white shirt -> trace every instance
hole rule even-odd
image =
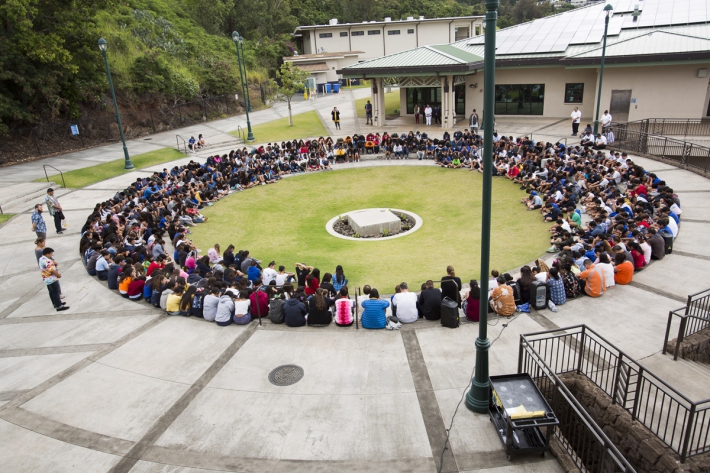
[[[670,210],[674,213],[679,216],[682,214],[682,211],[680,207],[675,203],[674,203],[670,206]]]
[[[573,123],[580,123],[582,114],[581,115],[581,111],[577,110],[578,111],[573,111],[571,114],[571,118],[573,119]]]
[[[403,323],[412,323],[418,321],[417,301],[417,297],[415,293],[409,292],[402,292],[394,295],[393,302],[392,300],[393,305],[397,307],[397,318]]]
[[[606,288],[615,286],[614,273],[614,266],[610,263],[597,263],[595,266],[600,268],[603,272],[606,284]]]
[[[673,218],[672,217],[668,217],[669,222],[668,226],[670,229],[672,233],[673,238],[676,238],[678,234],[679,229],[677,224]]]
[[[432,114],[432,108],[430,107],[426,107],[424,111],[426,116],[431,116]]]
[[[612,121],[612,117],[611,115],[607,113],[602,115],[602,125],[604,126],[608,126]]]
[[[286,280],[288,277],[288,273],[284,272],[283,274],[281,273],[277,273],[275,280],[277,285],[281,286],[285,284]]]
[[[277,280],[276,279],[278,274],[277,273],[273,268],[268,267],[263,270],[262,278],[263,284],[264,285],[269,285],[271,281]]]
[[[608,144],[607,143],[607,139],[602,135],[598,137],[597,137],[595,142],[597,146],[604,145]]]

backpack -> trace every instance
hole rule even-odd
[[[203,316],[203,302],[206,294],[203,292],[199,292],[194,295],[192,301],[190,311],[190,315],[202,318]]]
[[[441,303],[441,324],[446,327],[453,328],[457,328],[459,325],[459,310],[457,302],[448,297],[444,297]]]
[[[272,323],[276,324],[280,324],[284,323],[285,319],[284,307],[285,301],[282,299],[272,299],[269,304],[269,312],[267,316]]]

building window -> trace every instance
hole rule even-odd
[[[583,101],[584,83],[567,83],[565,87],[565,91],[564,100],[565,103],[572,103],[581,104]]]
[[[470,29],[467,27],[456,27],[455,30],[455,41],[457,41],[469,38],[469,33]]]
[[[398,35],[400,34],[400,30],[389,30],[388,33],[388,35]]]
[[[477,25],[476,27],[475,25],[475,35],[477,36],[481,35],[481,26]]]
[[[414,34],[415,30],[413,29],[408,29],[407,32],[409,34]]]
[[[382,32],[379,30],[368,30],[368,35],[378,35]]]
[[[348,32],[340,32],[340,37],[346,37],[348,36]]]
[[[319,36],[319,38],[330,38],[332,37],[332,33],[320,33]]]
[[[545,88],[544,84],[535,84],[531,85],[495,85],[495,113],[498,115],[542,115],[544,106],[544,92]]]
[[[351,34],[351,36],[360,36],[364,35],[364,31],[352,31]]]

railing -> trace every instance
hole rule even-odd
[[[684,137],[691,136],[705,136],[710,135],[710,119],[698,119],[650,118],[626,123],[629,130],[643,132],[658,135],[683,135]]]
[[[710,148],[689,142],[629,129],[628,124],[618,124],[611,127],[616,139],[608,146],[618,149],[655,158],[698,173],[706,175],[710,172]]]
[[[237,125],[237,133],[240,139],[242,139],[243,142],[246,143],[246,136],[243,129],[240,125]]]
[[[676,340],[676,344],[674,354],[674,360],[677,360],[680,345],[685,338],[702,330],[710,328],[710,289],[694,294],[688,296],[686,307],[669,312],[662,353],[666,353],[672,323],[675,317],[680,318],[680,324]]]
[[[43,168],[47,182],[51,182],[49,181],[48,174],[46,168],[49,167],[53,169],[59,173],[61,177],[62,181],[62,188],[66,188],[65,180],[64,179],[63,174],[60,170],[53,166],[45,164],[44,166],[43,164]]]
[[[526,339],[527,335],[521,335],[519,354],[518,373],[527,373],[532,377],[555,413],[560,423],[555,429],[555,436],[580,470],[589,473],[635,473],[634,469],[628,462],[598,424],[594,421],[575,397],[556,375],[554,370]]]
[[[176,135],[177,150],[180,151],[184,152],[186,155],[188,152],[187,144],[184,138],[179,135]],[[181,150],[180,141],[182,141],[183,150]]]
[[[584,325],[580,325],[551,331],[541,332],[521,336],[519,370],[529,369],[530,361],[526,361],[532,351],[552,374],[575,373],[585,376],[611,397],[613,403],[618,404],[680,456],[682,463],[689,457],[710,451],[710,398],[695,403],[672,387],[599,335]]]

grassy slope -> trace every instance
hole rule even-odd
[[[103,180],[111,178],[127,172],[124,168],[124,159],[121,159],[102,164],[63,173],[67,188],[81,188]],[[136,169],[140,169],[154,165],[178,159],[185,156],[177,150],[170,148],[166,148],[130,157]],[[49,177],[50,181],[61,183],[61,175],[53,175]],[[46,181],[44,179],[39,179],[34,182]]]
[[[391,92],[384,94],[385,100],[385,111],[386,115],[391,115],[400,108],[400,94],[399,89]],[[365,118],[365,109],[364,109],[366,102],[371,99],[368,97],[364,97],[366,98],[359,99],[355,101],[355,105],[357,112],[359,118]]]
[[[257,143],[278,142],[287,140],[325,136],[327,136],[328,132],[323,125],[316,111],[310,111],[293,116],[294,125],[290,128],[288,117],[275,120],[258,125],[252,126],[252,131]],[[235,136],[240,136],[236,130],[229,133]],[[246,134],[246,128],[243,133]]]
[[[14,216],[16,214],[0,214],[0,224],[1,224],[5,222]]]
[[[302,175],[233,195],[204,211],[211,221],[194,229],[193,239],[204,251],[218,241],[223,248],[232,243],[239,249],[249,249],[253,255],[267,262],[272,259],[290,269],[296,261],[319,267],[322,273],[333,272],[337,264],[343,265],[352,285],[370,284],[386,293],[393,293],[394,286],[404,280],[416,289],[425,280],[443,277],[447,265],[453,264],[464,282],[478,276],[480,261],[481,174],[472,172],[446,170],[432,166],[428,168],[368,168]],[[519,202],[524,193],[507,180],[494,179],[491,269],[507,270],[535,259],[549,246],[547,228],[538,212],[527,212]],[[347,241],[330,236],[325,229],[326,221],[347,211],[371,207],[399,208],[412,211],[424,219],[423,227],[415,233],[389,241]]]

